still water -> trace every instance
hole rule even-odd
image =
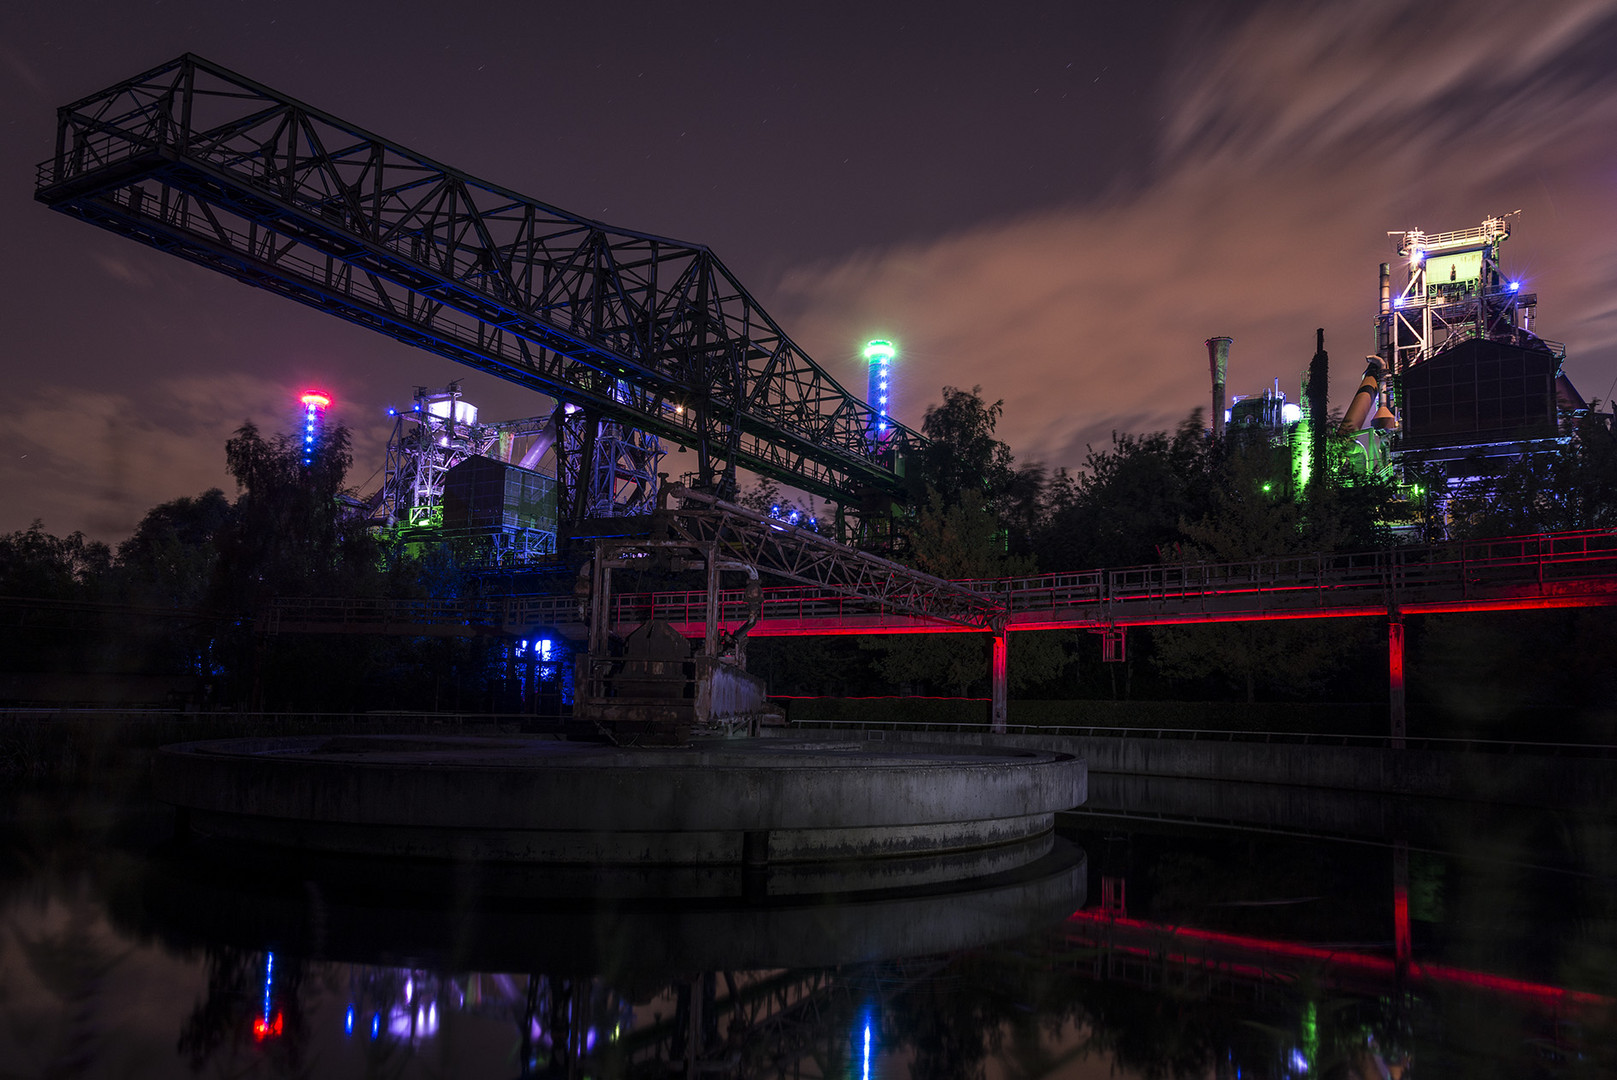
[[[1261,828],[1231,820],[1169,818],[1140,794],[1117,789],[1065,823],[1056,851],[1025,872],[957,888],[798,902],[595,903],[563,897],[497,868],[299,861],[258,851],[175,848],[166,811],[142,798],[53,789],[0,795],[0,1077],[517,1077],[521,1076],[1088,1077],[1601,1077],[1617,1071],[1617,910],[1613,824],[1606,815],[1554,815],[1439,804],[1384,816],[1394,825],[1331,837],[1269,818]],[[1254,818],[1249,791],[1232,800]]]

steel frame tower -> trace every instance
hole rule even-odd
[[[476,407],[463,401],[458,382],[433,392],[424,387],[416,387],[413,409],[397,414],[393,436],[388,443],[380,511],[388,526],[427,527],[440,524],[445,474],[455,465],[472,455],[486,455],[499,443],[499,429],[476,426]]]
[[[614,421],[597,419],[584,410],[564,411],[558,430],[558,474],[563,498],[570,501],[563,514],[576,522],[585,518],[628,517],[649,514],[655,509],[659,484],[659,468],[666,453],[656,435]]]
[[[59,109],[55,152],[39,169],[35,198],[62,212],[587,410],[600,418],[696,449],[699,486],[724,492],[740,467],[852,507],[906,497],[903,459],[922,437],[888,418],[888,440],[879,447],[868,442],[876,410],[847,391],[798,347],[706,247],[608,226],[467,175],[189,53]]]
[[[1378,353],[1395,376],[1464,339],[1479,338],[1517,342],[1524,333],[1531,337],[1537,294],[1520,292],[1520,282],[1509,279],[1499,267],[1499,247],[1510,234],[1506,216],[1486,218],[1478,228],[1430,234],[1418,229],[1387,233],[1397,239],[1397,253],[1408,260],[1408,278],[1402,290],[1393,296],[1384,263],[1381,306],[1377,335]],[[1563,358],[1565,348],[1546,341]]]
[[[417,386],[412,409],[397,414],[393,435],[388,444],[378,512],[384,526],[408,530],[424,529],[441,530],[446,478],[450,470],[470,457],[483,456],[532,469],[554,441],[550,420],[544,417],[478,424],[476,407],[463,399],[458,382],[447,387],[433,392]],[[557,533],[543,529],[502,529],[487,532],[488,554],[502,560],[525,560],[556,553]],[[517,438],[531,439],[521,459],[517,461]],[[445,539],[469,539],[442,534]]]

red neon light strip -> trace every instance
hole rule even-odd
[[[877,700],[898,701],[911,700],[989,702],[993,699],[986,697],[969,697],[914,695],[861,695],[848,696],[768,694],[767,697],[772,700],[833,700],[837,701],[860,700]]]
[[[1013,613],[1006,627],[1011,632],[1097,628],[1104,625],[1127,627],[1178,626],[1240,622],[1290,621],[1304,619],[1319,619],[1385,617],[1387,609],[1381,604],[1305,611],[1202,613],[1175,616],[1115,617],[1109,623],[1099,618],[1062,619],[1058,618],[1021,619]],[[797,625],[783,625],[787,620],[772,621],[767,615],[750,631],[753,637],[830,636],[930,633],[988,633],[977,628],[915,620],[907,623],[890,623],[882,620],[904,618],[903,616],[824,616],[824,622],[803,620]],[[1406,615],[1499,611],[1554,610],[1571,608],[1617,606],[1617,593],[1586,594],[1514,599],[1432,602],[1401,605],[1400,611]],[[694,622],[675,627],[688,636],[701,636],[702,628]],[[869,618],[868,624],[854,621]]]
[[[1353,969],[1389,978],[1397,974],[1397,965],[1388,958],[1188,927],[1179,927],[1108,915],[1096,908],[1073,913],[1068,921],[1111,926],[1222,945],[1245,950]],[[1438,964],[1423,964],[1410,962],[1404,970],[1410,980],[1446,983],[1534,999],[1545,1002],[1583,1007],[1607,1007],[1613,1004],[1613,999],[1601,995]],[[1201,958],[1173,955],[1168,959],[1186,963],[1199,963]]]

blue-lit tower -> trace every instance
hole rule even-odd
[[[300,400],[304,409],[302,431],[302,448],[301,461],[304,467],[312,466],[316,451],[323,441],[326,409],[331,405],[331,396],[316,390],[310,390],[301,395]]]
[[[867,401],[875,409],[876,416],[868,438],[874,443],[886,442],[890,436],[890,425],[888,420],[892,367],[897,352],[891,342],[884,340],[872,340],[865,346],[864,353],[868,368],[868,382]]]

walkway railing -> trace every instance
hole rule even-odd
[[[988,722],[934,722],[807,720],[790,722],[789,728],[864,732],[877,735],[898,734],[964,734],[1028,736],[1032,737],[1167,740],[1225,743],[1256,743],[1380,749],[1399,749],[1391,736],[1333,733],[1216,730],[1197,728],[1131,727],[1083,725],[1008,724],[1003,731],[993,731]],[[1403,749],[1502,754],[1526,754],[1594,758],[1617,758],[1617,745],[1441,737],[1404,737]]]
[[[1593,530],[1336,555],[1296,555],[1226,563],[1185,563],[959,582],[999,602],[1011,628],[1098,625],[1276,617],[1285,618],[1382,613],[1397,608],[1419,613],[1422,608],[1460,610],[1539,600],[1568,605],[1617,603],[1617,532]],[[954,629],[876,610],[856,599],[809,587],[789,586],[763,589],[763,616],[753,634]],[[696,625],[705,617],[705,594],[684,591],[626,594],[614,597],[613,623],[632,627],[654,616],[678,625]],[[739,622],[747,618],[743,595],[735,589],[720,594],[720,619]]]
[[[1225,563],[1183,563],[957,582],[999,607],[1009,629],[1069,628],[1372,615],[1397,610],[1405,613],[1617,604],[1617,531],[1591,530],[1334,555],[1295,555]],[[530,635],[545,631],[582,634],[581,606],[573,595],[517,595],[483,600],[355,600],[279,597],[257,619],[260,630]],[[969,627],[882,608],[874,597],[860,598],[822,587],[792,585],[764,588],[762,614],[753,635],[970,631]],[[688,633],[699,633],[707,612],[704,591],[615,593],[609,613],[613,627],[623,633],[655,616]],[[750,617],[742,590],[725,590],[719,594],[719,619],[734,626]]]

